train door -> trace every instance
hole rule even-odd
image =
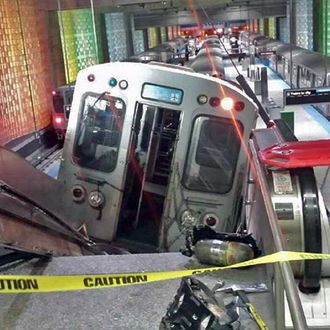
[[[118,231],[118,237],[141,243],[147,244],[155,249],[159,242],[159,237],[162,225],[161,222],[165,197],[167,192],[171,170],[172,160],[175,150],[180,122],[180,111],[138,103],[136,109],[134,117],[129,149],[129,156],[128,165],[124,187],[124,193],[120,211]]]
[[[122,98],[113,96],[108,93],[97,93],[89,91],[83,94],[75,114],[70,116],[67,142],[64,146],[63,157],[59,174],[59,178],[70,188],[73,201],[80,206],[80,212],[70,216],[75,217],[87,226],[89,235],[103,239],[111,240],[114,236],[117,224],[118,210],[122,195],[123,174],[125,170],[126,158],[126,148],[119,149],[121,142],[124,146],[130,135],[130,130],[128,126],[124,127],[124,121],[127,111],[125,102]],[[67,214],[71,207],[67,206]]]

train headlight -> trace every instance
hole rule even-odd
[[[190,210],[185,210],[181,215],[181,222],[184,227],[188,227],[193,226],[197,223],[198,218],[196,213],[194,211]]]
[[[201,105],[206,104],[208,101],[208,97],[205,95],[199,95],[197,99],[198,103]]]
[[[234,102],[232,98],[228,97],[226,97],[221,100],[221,106],[224,110],[228,111],[232,110],[234,106]]]
[[[73,201],[77,203],[83,202],[86,196],[86,192],[83,186],[79,185],[74,185],[71,189],[72,197]]]
[[[128,82],[125,80],[121,80],[119,83],[119,87],[122,89],[127,89],[128,85]]]
[[[203,218],[203,223],[208,226],[214,228],[218,225],[220,220],[218,216],[216,214],[210,213],[208,214],[206,214]]]
[[[98,208],[101,207],[104,202],[105,199],[103,194],[99,191],[92,191],[89,195],[88,199],[90,206],[94,208]]]

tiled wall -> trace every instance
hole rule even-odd
[[[64,65],[65,69],[66,83],[72,82],[76,80],[77,73],[88,66],[102,62],[102,47],[100,40],[97,36],[96,25],[94,31],[94,22],[99,16],[93,17],[91,9],[78,9],[76,10],[72,10],[58,11],[58,16],[62,46],[62,50],[64,58]]]
[[[161,43],[163,43],[167,41],[167,34],[166,27],[160,27],[160,35]]]
[[[262,34],[264,34],[264,19],[259,19],[259,32]]]
[[[178,27],[177,26],[173,26],[172,29],[173,33],[173,37],[177,37],[178,35]]]
[[[330,1],[324,0],[314,0],[314,48],[315,50],[324,54],[330,55]]]
[[[144,35],[143,30],[135,30],[134,17],[132,14],[130,18],[130,22],[132,33],[133,51],[133,53],[134,55],[143,52],[145,49]]]
[[[277,32],[276,25],[276,18],[274,17],[269,17],[268,20],[268,36],[274,39],[278,38],[277,37],[277,35],[276,30]]]
[[[47,22],[43,12],[37,10],[35,0],[21,0],[17,1],[7,0],[0,0],[0,111],[0,144],[2,145],[16,138],[43,128],[50,123],[51,86],[50,88],[51,76],[49,68],[47,36]]]
[[[296,34],[296,42],[297,46],[308,49],[313,50],[313,0],[299,0],[295,6],[295,20],[296,24],[295,28]]]
[[[147,29],[148,33],[148,48],[152,48],[157,46],[160,42],[160,29],[156,27],[150,27]]]
[[[174,36],[173,35],[173,27],[172,26],[168,26],[167,29],[168,40],[172,40]]]
[[[128,29],[131,29],[126,23],[127,19],[124,13],[117,12],[119,13],[108,13],[104,15],[105,19],[106,35],[107,37],[108,51],[111,61],[118,61],[126,59],[129,55],[128,52]]]
[[[279,32],[278,39],[281,41],[285,43],[288,43],[289,41],[289,30],[288,21],[287,17],[281,17],[277,19],[278,23],[278,34]]]

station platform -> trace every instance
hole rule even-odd
[[[298,106],[285,107],[285,111],[292,111],[294,115],[294,133],[299,141],[308,141],[315,140],[330,139],[330,122],[323,116],[311,105],[302,105]],[[283,108],[283,90],[291,87],[284,81],[271,69],[267,66],[268,80],[269,99],[270,97],[276,105],[269,113],[271,119],[280,119]],[[323,196],[324,201],[328,210],[330,210],[330,174],[329,167],[323,167],[314,168],[314,170],[319,188]],[[227,79],[236,80],[237,72],[229,60],[225,60],[225,71]],[[241,64],[236,63],[239,71],[246,79],[253,91],[255,86],[254,82],[247,77],[247,71],[243,71]],[[257,128],[265,127],[265,124],[259,116],[257,123]],[[256,64],[254,69],[265,67],[263,64]],[[260,102],[262,97],[258,96]]]
[[[20,330],[51,329],[55,330],[74,329],[158,330],[161,321],[180,286],[181,279],[175,279],[158,282],[122,287],[81,291],[45,293],[5,294],[0,295],[0,328]],[[84,257],[63,257],[53,258],[49,263],[35,260],[17,266],[13,269],[0,269],[2,274],[59,275],[94,274],[108,274],[134,272],[163,271],[191,269],[202,267],[195,259],[186,257],[178,253],[164,253],[160,254],[119,255]],[[230,271],[213,272],[209,275],[201,275],[197,277],[210,288],[214,287],[217,281],[224,280],[227,285],[240,283],[244,284],[265,283],[269,289],[271,284],[267,282],[266,267],[258,266],[253,268]],[[270,330],[274,330],[272,299],[270,292],[251,293],[247,296],[263,318]]]

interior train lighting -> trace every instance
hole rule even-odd
[[[109,80],[109,84],[111,87],[115,87],[117,85],[117,81],[116,78],[112,78]]]
[[[208,97],[205,95],[199,95],[197,99],[197,100],[200,105],[203,105],[207,103],[208,101]]]
[[[229,97],[226,97],[221,100],[221,106],[224,110],[229,111],[233,109],[234,105],[234,101],[233,99]]]
[[[216,97],[211,97],[209,101],[209,104],[213,107],[218,107],[220,104],[220,98]]]
[[[95,75],[93,74],[89,74],[87,78],[89,80],[87,81],[93,82],[95,79]]]

